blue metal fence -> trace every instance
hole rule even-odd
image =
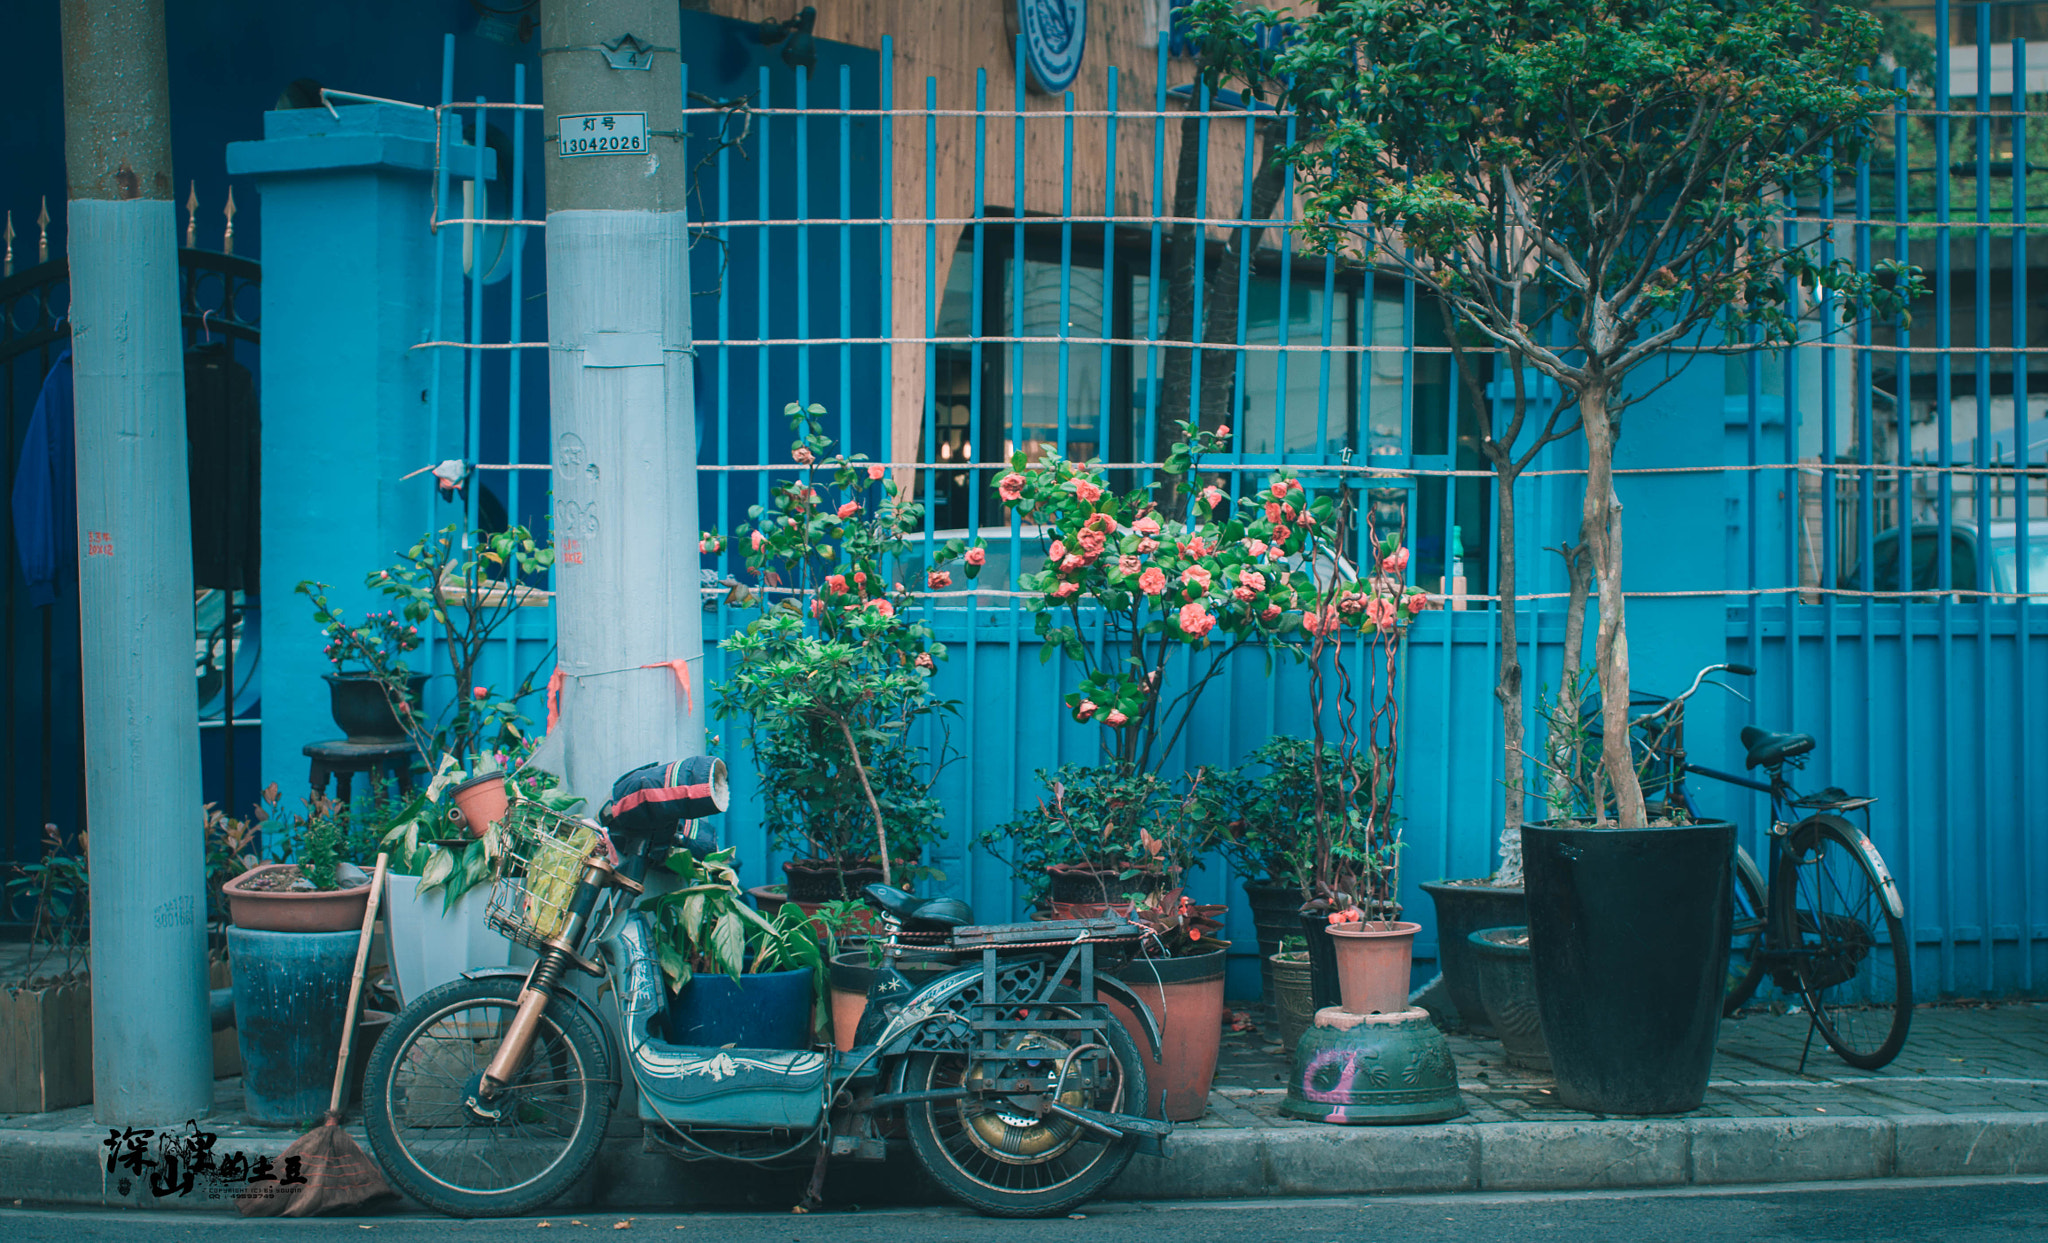
[[[701,241],[693,256],[705,526],[727,530],[784,470],[778,413],[785,401],[825,402],[850,448],[890,462],[928,500],[927,532],[996,530],[1008,552],[978,592],[924,603],[951,655],[937,688],[966,705],[950,734],[964,758],[941,777],[948,835],[934,862],[989,918],[1020,910],[1007,868],[969,843],[1038,798],[1033,770],[1096,757],[1100,738],[1060,710],[1075,675],[1059,659],[1045,665],[1014,589],[1029,542],[992,499],[992,468],[1018,448],[1104,458],[1133,484],[1151,478],[1172,352],[1189,355],[1188,414],[1201,411],[1203,373],[1226,367],[1234,454],[1213,463],[1242,494],[1281,464],[1405,513],[1419,588],[1455,598],[1462,543],[1465,606],[1425,616],[1409,632],[1402,713],[1403,899],[1425,925],[1417,956],[1434,956],[1433,920],[1419,882],[1491,871],[1506,774],[1492,689],[1498,644],[1492,480],[1461,438],[1467,422],[1435,317],[1411,284],[1302,252],[1284,191],[1271,218],[1252,218],[1260,123],[1293,124],[1169,89],[1173,69],[1162,47],[1146,108],[1127,108],[1113,69],[1100,102],[1027,97],[1021,47],[1010,108],[992,107],[986,71],[968,102],[897,81],[889,39],[875,53],[821,42],[816,74],[774,65],[685,65]],[[1909,330],[1869,321],[1777,354],[1695,364],[1632,415],[1622,451],[1639,686],[1665,690],[1699,666],[1730,658],[1758,666],[1751,702],[1701,702],[1687,737],[1696,759],[1727,766],[1741,723],[1814,731],[1813,776],[1879,796],[1873,835],[1905,888],[1923,996],[2036,990],[2048,960],[2048,813],[2038,796],[2048,675],[2044,421],[2031,415],[2028,320],[2026,46],[2010,46],[2009,95],[1995,95],[1990,5],[1975,5],[1975,108],[1953,108],[1947,8],[1941,9],[1932,99],[1898,109],[1889,154],[1788,208],[1787,229],[1831,228],[1861,268],[1894,256],[1926,267],[1933,291]],[[1532,739],[1562,652],[1564,573],[1544,549],[1576,535],[1581,447],[1554,445],[1518,484],[1526,717]],[[1234,762],[1269,735],[1308,733],[1305,671],[1248,653],[1208,695],[1200,722],[1167,766]],[[1236,301],[1226,334],[1196,350],[1170,340],[1178,130],[1188,116],[1200,127],[1193,324],[1204,325],[1212,289]],[[469,451],[537,443],[480,397],[501,365],[519,393],[518,349],[473,352]],[[724,826],[754,884],[777,879],[746,762],[726,724],[738,799]],[[1213,860],[1191,884],[1198,899],[1233,902],[1234,989],[1254,987],[1249,914],[1223,864]],[[1754,795],[1702,791],[1758,851],[1768,809]],[[1148,211],[1119,211],[1119,179],[1149,164]],[[718,593],[706,593],[708,643],[747,620]],[[972,177],[967,214],[947,215],[943,166]],[[1058,212],[1046,214],[1028,182],[1058,169]],[[1100,206],[1076,196],[1078,149],[1101,186]],[[923,354],[916,402],[903,401],[906,349]],[[744,573],[729,552],[716,573]],[[534,643],[548,618],[523,621]]]

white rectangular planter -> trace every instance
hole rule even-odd
[[[507,965],[511,943],[487,927],[485,916],[491,886],[481,885],[467,892],[450,912],[443,914],[443,896],[438,892],[419,895],[419,877],[389,875],[385,908],[388,913],[393,967],[402,1003],[407,1005],[435,987],[459,978],[465,970]]]

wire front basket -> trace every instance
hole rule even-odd
[[[537,801],[515,799],[497,826],[502,836],[496,878],[485,914],[489,926],[516,943],[536,949],[560,934],[568,921],[569,907],[581,876],[583,861],[599,848],[599,832],[588,824],[552,810]]]

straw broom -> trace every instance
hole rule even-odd
[[[284,1195],[237,1196],[237,1207],[244,1216],[308,1216],[328,1210],[354,1206],[392,1192],[372,1160],[344,1130],[342,1105],[346,1071],[361,997],[372,933],[385,886],[388,855],[379,853],[356,956],[345,1021],[328,1111],[320,1124],[288,1146],[277,1162],[281,1173],[295,1156],[305,1182]]]

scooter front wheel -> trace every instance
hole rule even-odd
[[[906,1065],[905,1090],[964,1089],[958,1100],[910,1105],[905,1120],[910,1142],[922,1165],[952,1198],[983,1214],[1007,1217],[1038,1217],[1062,1214],[1100,1194],[1124,1169],[1133,1153],[1129,1140],[1111,1139],[1058,1115],[1039,1117],[1001,1097],[970,1090],[980,1077],[1017,1074],[999,1062],[976,1061],[963,1053],[914,1054]],[[1029,1075],[1055,1074],[1066,1064],[1077,1074],[1092,1055],[1082,1046],[1099,1042],[1108,1052],[1106,1072],[1091,1087],[1062,1090],[1060,1103],[1107,1112],[1141,1112],[1146,1096],[1145,1066],[1123,1024],[1113,1020],[1100,1033],[1061,1024],[1075,1013],[1058,1009],[1040,1015],[1043,1024],[1011,1035],[1009,1053],[1034,1056]]]
[[[530,1053],[515,1080],[479,1108],[468,1100],[517,1010],[522,981],[509,976],[452,982],[430,991],[404,1009],[378,1044],[367,1067],[364,1091],[365,1126],[370,1148],[391,1183],[428,1207],[459,1217],[509,1216],[540,1209],[566,1191],[597,1156],[618,1090],[604,1042],[573,1000],[559,996],[543,1011]]]

